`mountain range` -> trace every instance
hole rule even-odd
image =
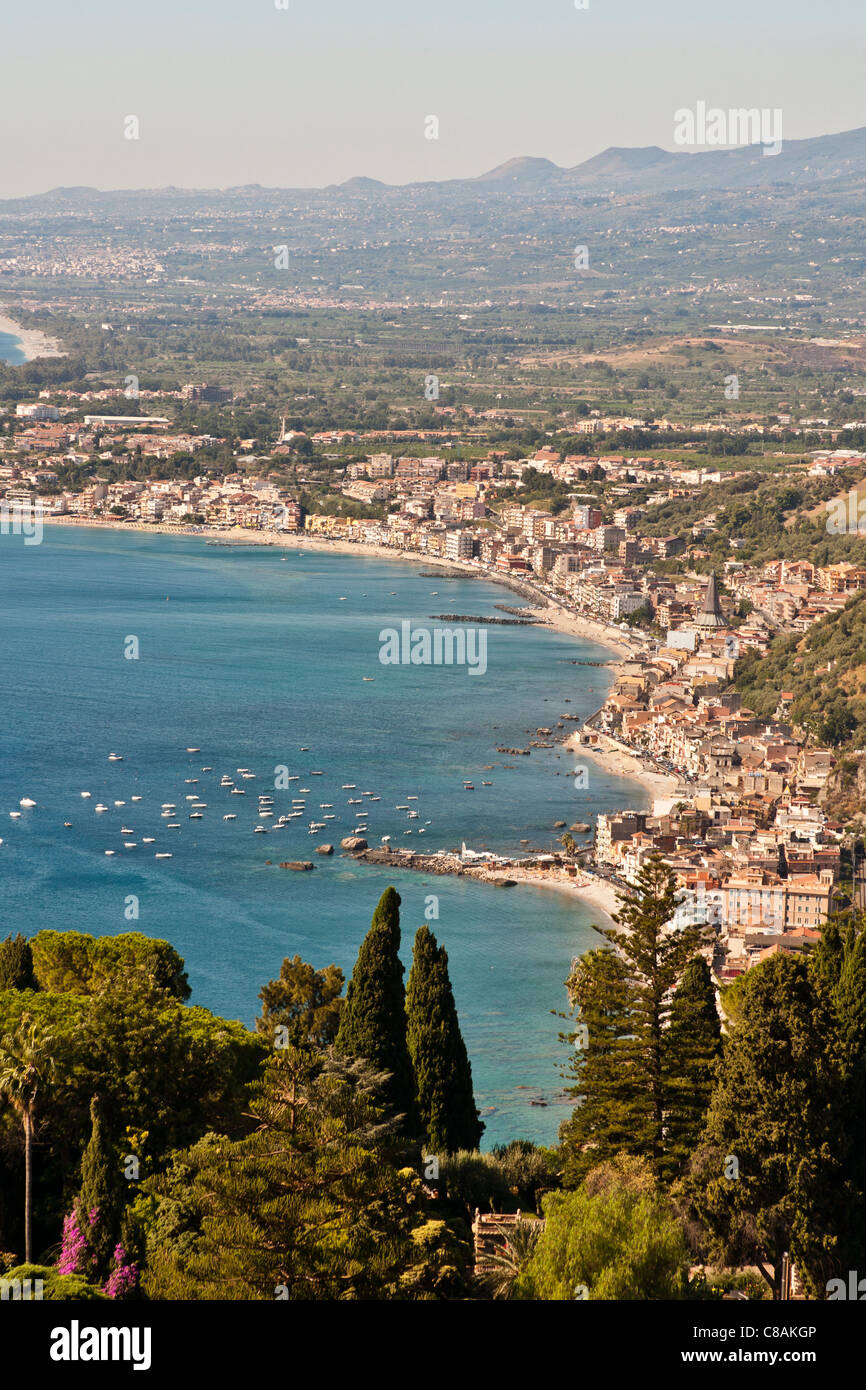
[[[190,190],[171,187],[154,190],[103,191],[88,187],[56,188],[38,195],[0,201],[3,211],[58,211],[65,207],[95,205],[116,198],[130,199],[159,197],[169,201],[196,196],[246,201],[261,195],[294,194],[315,199],[334,195],[367,198],[435,193],[474,199],[496,194],[559,200],[573,196],[613,193],[657,194],[669,191],[716,192],[784,185],[791,191],[845,179],[857,181],[866,177],[866,126],[850,131],[785,142],[779,154],[767,155],[759,144],[718,150],[670,152],[659,147],[612,147],[573,167],[562,167],[543,157],[517,157],[473,178],[391,185],[361,175],[323,189],[271,189],[255,184],[219,189]]]

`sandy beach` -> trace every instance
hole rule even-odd
[[[534,873],[512,867],[506,870],[489,872],[478,876],[487,881],[509,879],[528,886],[565,893],[595,907],[601,920],[596,924],[604,928],[613,925],[612,918],[619,906],[617,894],[613,885],[604,880],[585,873],[579,874],[576,880],[563,875],[558,876],[553,872]]]
[[[581,743],[579,734],[574,734],[565,742],[569,750],[596,763],[610,773],[637,781],[642,784],[655,800],[665,800],[675,796],[680,786],[681,780],[677,775],[660,772],[653,767],[638,753],[629,752],[603,734],[598,734],[598,743],[592,746]]]
[[[50,337],[40,330],[24,328],[4,313],[0,313],[0,334],[8,334],[18,339],[20,348],[27,362],[40,358],[58,357],[67,355],[61,348],[58,340]]]

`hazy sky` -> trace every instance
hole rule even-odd
[[[476,175],[515,155],[541,155],[570,166],[612,144],[674,147],[673,111],[702,99],[711,105],[783,108],[785,138],[793,139],[866,125],[863,69],[866,16],[862,0],[595,0],[583,11],[570,0],[286,0],[206,0],[4,0],[3,137],[0,153],[0,197],[17,196],[60,185],[217,187],[256,182],[271,186],[320,186],[362,173],[391,182]],[[140,139],[124,139],[124,117],[139,117]],[[424,139],[427,115],[439,116],[439,140]]]

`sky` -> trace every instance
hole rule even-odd
[[[570,167],[612,145],[675,147],[674,111],[695,106],[782,108],[786,140],[866,126],[866,8],[857,0],[578,0],[486,0],[80,0],[2,0],[4,138],[0,147],[0,197],[17,197],[59,186],[212,188],[254,183],[277,187],[319,187],[361,174],[393,183],[477,175],[514,156],[537,155]],[[438,139],[424,137],[428,116],[438,117]],[[138,139],[125,138],[129,116],[138,118]]]

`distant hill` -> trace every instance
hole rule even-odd
[[[794,191],[841,179],[866,180],[866,128],[799,140],[785,140],[778,155],[766,156],[759,145],[724,150],[670,152],[658,147],[611,147],[572,168],[563,168],[546,158],[527,156],[510,159],[490,170],[470,178],[394,186],[362,175],[323,189],[267,189],[255,184],[226,189],[185,190],[171,187],[155,190],[103,191],[87,187],[56,188],[42,194],[0,202],[4,211],[43,211],[70,206],[113,205],[119,201],[176,202],[215,199],[247,201],[301,193],[312,199],[335,199],[347,194],[373,197],[434,196],[481,200],[490,194],[509,194],[519,198],[543,193],[546,198],[566,200],[575,193],[631,192],[652,195],[673,191],[716,192],[783,185]]]

